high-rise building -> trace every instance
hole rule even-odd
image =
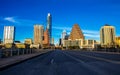
[[[15,27],[13,26],[4,26],[4,35],[3,40],[4,38],[4,44],[9,43],[14,43],[14,35]]]
[[[75,24],[73,27],[69,37],[69,40],[78,40],[82,39],[83,41],[84,37],[84,36],[78,24]]]
[[[70,47],[77,47],[82,48],[83,43],[84,39],[84,36],[78,24],[75,24],[73,27],[69,37],[68,36],[67,36],[63,42],[63,47],[67,47],[65,48]],[[66,38],[68,37],[68,39]]]
[[[101,27],[100,32],[100,40],[101,46],[106,47],[110,47],[114,45],[115,45],[115,30],[114,26],[111,26],[106,24],[105,26]]]
[[[50,44],[54,45],[54,38],[52,38],[52,43]]]
[[[43,36],[44,30],[43,26],[38,24],[34,25],[34,44],[38,45],[38,44],[42,47]]]
[[[62,41],[61,39],[61,43],[63,44],[63,40],[64,42],[66,35],[67,37],[67,33],[66,30],[63,30],[61,37]]]
[[[0,40],[0,45],[1,43],[1,38]]]
[[[48,13],[47,18],[47,28],[49,32],[49,37],[50,45],[52,42],[52,38],[51,40],[52,36],[52,17],[50,13]]]
[[[61,46],[62,45],[61,41],[61,37],[59,40],[59,46]]]
[[[120,36],[116,37],[115,44],[116,42],[116,47],[119,47],[120,49]]]
[[[49,36],[48,29],[46,29],[46,32],[45,30],[44,35],[43,44],[49,46],[50,42],[49,44]]]

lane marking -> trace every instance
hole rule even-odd
[[[52,59],[51,62],[52,65],[54,63],[54,59]]]
[[[90,58],[95,58],[93,59],[101,60],[107,62],[113,63],[116,64],[120,64],[120,61],[115,61],[103,58],[93,56],[82,54],[77,54],[79,55]]]
[[[109,75],[103,70],[101,70],[101,69],[94,66],[88,64],[78,58],[77,58],[74,56],[73,56],[67,52],[64,52],[62,53],[69,57],[72,57],[70,58],[82,64],[83,66],[84,67],[89,70],[94,72],[98,75]],[[90,69],[93,68],[95,69]]]
[[[85,62],[72,56],[71,55],[64,52],[62,53],[76,61],[83,63]]]

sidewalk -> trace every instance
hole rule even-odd
[[[40,51],[42,52],[32,54],[28,54],[24,55],[16,56],[5,58],[0,59],[0,71],[5,69],[16,64],[20,64],[19,63],[24,61],[38,56],[44,53],[49,52],[47,51]]]

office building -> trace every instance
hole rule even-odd
[[[29,45],[33,43],[32,40],[33,39],[28,38],[26,39],[25,39],[24,43],[26,44],[30,44]]]
[[[77,47],[82,48],[83,42],[83,40],[81,39],[79,40],[64,40],[63,43],[63,47],[67,47],[65,48],[72,47]]]
[[[116,39],[115,42],[117,48],[120,48],[120,36],[119,36],[114,39]]]
[[[4,26],[4,36],[3,34],[4,38],[3,36],[4,42],[4,44],[10,43],[14,43],[14,41],[15,37],[14,39],[15,34],[14,36],[15,28],[14,26]]]
[[[25,44],[23,43],[15,43],[16,48],[25,48]]]
[[[54,38],[52,38],[52,45],[54,45]]]
[[[61,37],[59,40],[59,46],[61,46],[62,45],[61,41]]]
[[[47,27],[49,34],[49,39],[51,45],[52,42],[52,17],[50,13],[48,13],[47,20]]]
[[[42,47],[43,42],[42,44],[43,38],[44,29],[42,25],[37,24],[35,25],[34,26],[34,44],[36,45],[40,45],[38,46]]]
[[[72,30],[68,39],[64,40],[63,41],[63,47],[67,47],[65,48],[70,47],[77,47],[82,48],[83,43],[84,39],[83,33],[82,32],[78,24],[75,24],[72,29]]]
[[[84,40],[83,43],[82,48],[90,49],[94,49],[95,48],[95,44],[97,44],[96,40],[88,39],[86,40]]]
[[[0,45],[2,43],[0,38]]]
[[[49,46],[50,45],[49,38],[49,33],[47,28],[45,32],[44,32],[43,45],[45,46]]]
[[[83,41],[84,37],[84,36],[78,24],[75,24],[73,27],[69,37],[69,40],[77,40],[82,39]]]
[[[61,40],[62,38],[61,42],[63,45],[63,42],[65,39],[67,35],[66,29],[65,31],[64,29],[61,35]]]
[[[113,47],[115,44],[115,28],[112,26],[106,24],[105,26],[101,27],[100,32],[100,42],[102,47]]]

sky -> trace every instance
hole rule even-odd
[[[120,36],[120,1],[118,0],[0,0],[0,39],[3,39],[3,34],[4,26],[15,26],[16,29],[15,34],[15,40],[19,40],[24,43],[24,39],[27,38],[32,38],[33,40],[33,28],[34,24],[40,24],[44,26],[44,30],[46,28],[47,16],[48,13],[51,13],[52,17],[52,36],[55,40],[55,43],[58,43],[61,36],[62,31],[65,29],[66,29],[67,33],[70,34],[70,32],[74,24],[79,24],[80,27],[86,39],[94,39],[99,41],[100,37],[99,32],[101,27],[107,24],[114,26],[115,26],[116,32],[116,36]]]

